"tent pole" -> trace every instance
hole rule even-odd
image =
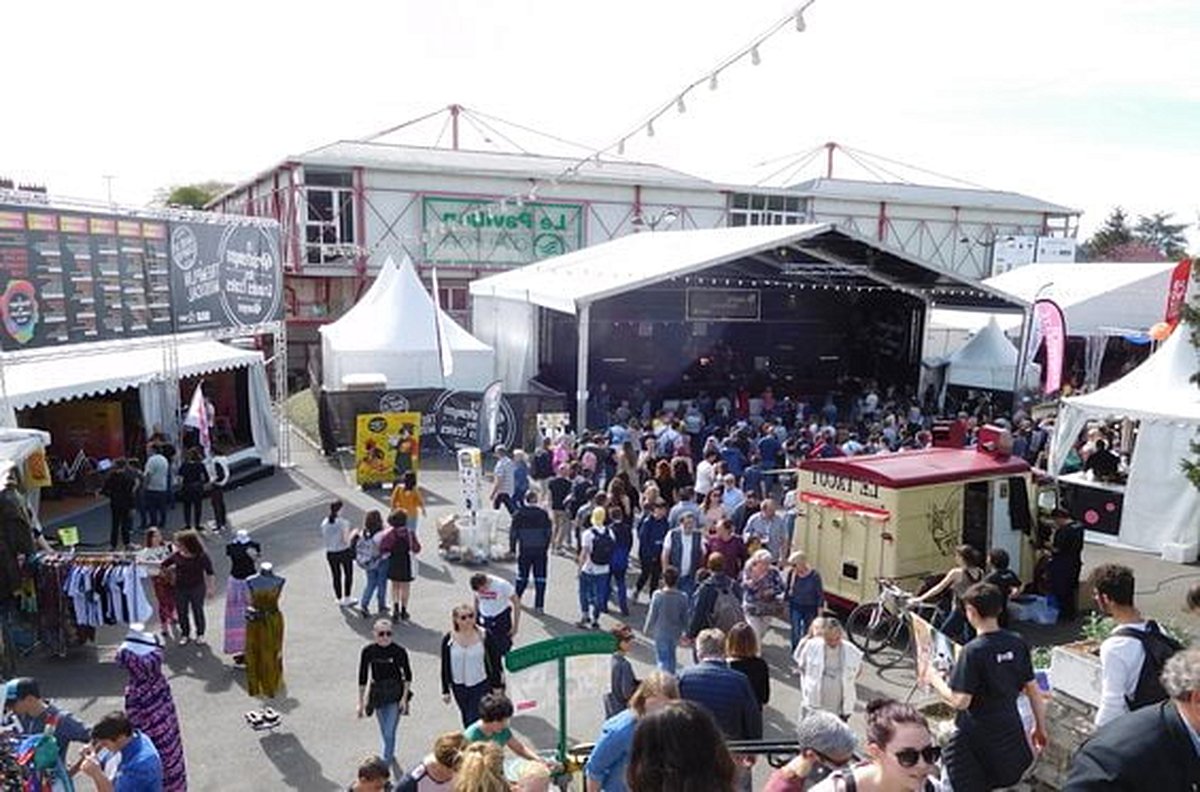
[[[590,304],[585,304],[579,308],[577,316],[577,334],[578,338],[577,359],[577,408],[576,431],[577,436],[581,436],[586,427],[588,395],[588,371],[590,336]]]
[[[1014,413],[1019,405],[1021,387],[1024,383],[1027,367],[1027,359],[1037,352],[1034,350],[1028,350],[1029,338],[1032,328],[1032,306],[1026,306],[1023,311],[1019,349],[1019,355],[1016,368],[1013,392],[1013,407]]]

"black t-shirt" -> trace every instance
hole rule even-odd
[[[1021,587],[1022,582],[1018,576],[1010,569],[994,570],[984,577],[983,582],[993,584],[999,588],[1003,596],[1006,606],[1010,596],[1010,592]]]
[[[1025,684],[1034,679],[1031,657],[1028,647],[1020,636],[1007,630],[999,630],[980,635],[965,645],[953,669],[949,682],[952,691],[972,694],[971,706],[958,714],[957,723],[958,729],[963,732],[979,731],[984,733],[1014,728],[1023,730],[1016,699]]]
[[[551,509],[558,511],[565,510],[565,501],[572,489],[572,483],[570,479],[561,476],[557,476],[549,480],[547,486],[550,492],[551,502]]]
[[[226,553],[231,561],[231,567],[230,576],[240,580],[244,580],[255,574],[256,568],[255,558],[262,552],[259,542],[251,541],[243,543],[235,541],[226,545]],[[252,548],[255,554],[249,553]]]
[[[402,647],[394,643],[382,646],[376,643],[371,643],[363,648],[360,658],[359,677],[359,686],[366,686],[368,681],[377,681],[385,679],[395,679],[411,682],[413,677],[407,651]]]

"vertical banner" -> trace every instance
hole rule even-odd
[[[356,481],[361,486],[379,485],[385,482],[397,482],[410,470],[414,471],[418,468],[421,414],[414,412],[359,414],[356,418]]]
[[[1035,302],[1033,308],[1033,323],[1038,337],[1044,342],[1046,351],[1045,360],[1045,374],[1044,393],[1048,394],[1058,391],[1062,385],[1062,375],[1066,338],[1065,319],[1059,306],[1052,300],[1042,299]],[[1037,347],[1033,345],[1032,349],[1035,354]]]
[[[1164,320],[1173,330],[1181,319],[1183,305],[1187,294],[1191,272],[1192,263],[1191,259],[1182,259],[1173,270],[1169,288]]]
[[[443,384],[453,375],[453,355],[451,345],[445,330],[445,318],[440,303],[440,293],[436,266],[432,272],[432,281],[435,321],[435,327]]]
[[[457,460],[460,488],[460,504],[463,514],[473,515],[479,511],[481,502],[480,487],[482,479],[482,455],[480,449],[470,447],[459,449],[456,456]]]
[[[498,430],[502,398],[502,381],[497,380],[486,387],[482,395],[479,416],[480,425],[478,435],[480,448],[489,452],[499,441],[499,434]]]
[[[210,408],[208,402],[203,393],[203,380],[201,380],[194,389],[184,421],[184,425],[197,429],[200,443],[206,459],[211,458],[211,445]]]

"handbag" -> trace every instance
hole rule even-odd
[[[369,688],[365,710],[367,715],[373,714],[375,710],[384,705],[400,702],[403,697],[404,690],[402,680],[395,678],[386,678],[379,680],[373,680]],[[410,691],[409,698],[412,696]]]

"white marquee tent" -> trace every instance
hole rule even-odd
[[[946,364],[945,385],[1011,392],[1014,388],[1018,359],[1017,349],[1007,338],[994,318],[962,347],[949,356]]]
[[[356,381],[385,380],[387,389],[422,388],[447,388],[481,390],[494,380],[494,350],[475,338],[438,308],[422,284],[407,256],[399,265],[390,256],[382,266],[376,279],[363,297],[337,321],[320,328],[322,346],[323,388],[338,392]],[[443,331],[452,356],[452,371],[449,377],[443,377],[435,310],[440,313]]]
[[[1180,469],[1180,461],[1194,457],[1190,447],[1200,428],[1200,388],[1189,379],[1200,369],[1200,356],[1190,340],[1187,326],[1179,327],[1148,360],[1121,379],[1098,391],[1062,401],[1051,451],[1050,471],[1059,473],[1073,444],[1089,421],[1124,417],[1139,422],[1137,440],[1131,460],[1118,539],[1127,545],[1160,552],[1168,545],[1192,546],[1191,557],[1200,538],[1200,491],[1193,487]]]

